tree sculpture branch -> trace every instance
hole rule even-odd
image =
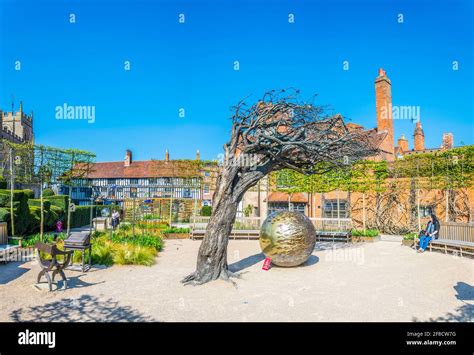
[[[316,174],[340,167],[378,153],[378,148],[384,137],[375,130],[366,131],[362,129],[348,130],[341,115],[327,115],[325,107],[315,105],[311,102],[300,101],[298,89],[265,92],[261,99],[249,107],[244,98],[234,108],[232,119],[232,134],[228,143],[224,145],[225,157],[221,167],[213,200],[213,211],[199,252],[196,271],[185,278],[182,282],[198,284],[221,278],[228,279],[229,273],[227,266],[226,254],[228,239],[234,223],[238,205],[246,191],[257,184],[259,180],[271,172],[287,168],[306,174]]]

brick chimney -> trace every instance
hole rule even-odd
[[[417,151],[421,151],[425,150],[424,133],[420,122],[419,120],[416,124],[416,126],[414,132],[414,150]]]
[[[200,152],[198,149],[196,152],[196,160],[199,161],[200,161]]]
[[[409,151],[409,143],[407,139],[405,137],[403,133],[402,135],[398,140],[398,147],[402,149],[402,152],[406,152]]]
[[[453,134],[451,133],[443,133],[442,143],[441,148],[444,149],[452,149],[454,146],[453,138]]]
[[[169,153],[168,149],[166,149],[165,154],[165,161],[168,162],[169,160]]]
[[[124,161],[124,165],[125,167],[129,167],[132,163],[132,152],[130,150],[126,150],[125,160]]]
[[[387,135],[380,146],[380,149],[386,152],[381,154],[388,160],[394,160],[394,135],[392,111],[392,105],[391,82],[382,68],[380,68],[378,77],[375,80],[376,111],[377,123],[377,129],[379,132],[386,131]]]

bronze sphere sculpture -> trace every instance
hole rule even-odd
[[[308,217],[301,213],[289,211],[282,211],[273,213],[267,217],[261,227],[259,240],[261,248],[266,257],[271,258],[273,263],[278,266],[287,267],[297,266],[303,264],[311,255],[316,242],[316,235],[314,227]]]

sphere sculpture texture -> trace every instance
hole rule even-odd
[[[262,250],[266,257],[271,258],[273,263],[278,266],[287,267],[291,267],[300,265],[306,261],[311,255],[315,245],[316,239],[315,229],[308,217],[301,213],[289,211],[282,211],[270,214],[261,226],[259,242]]]

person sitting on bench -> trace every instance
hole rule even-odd
[[[419,246],[419,250],[417,250],[421,253],[424,252],[432,239],[438,239],[439,233],[439,222],[437,218],[434,214],[430,214],[430,219],[427,225],[426,229],[423,234],[425,234],[420,237]]]

